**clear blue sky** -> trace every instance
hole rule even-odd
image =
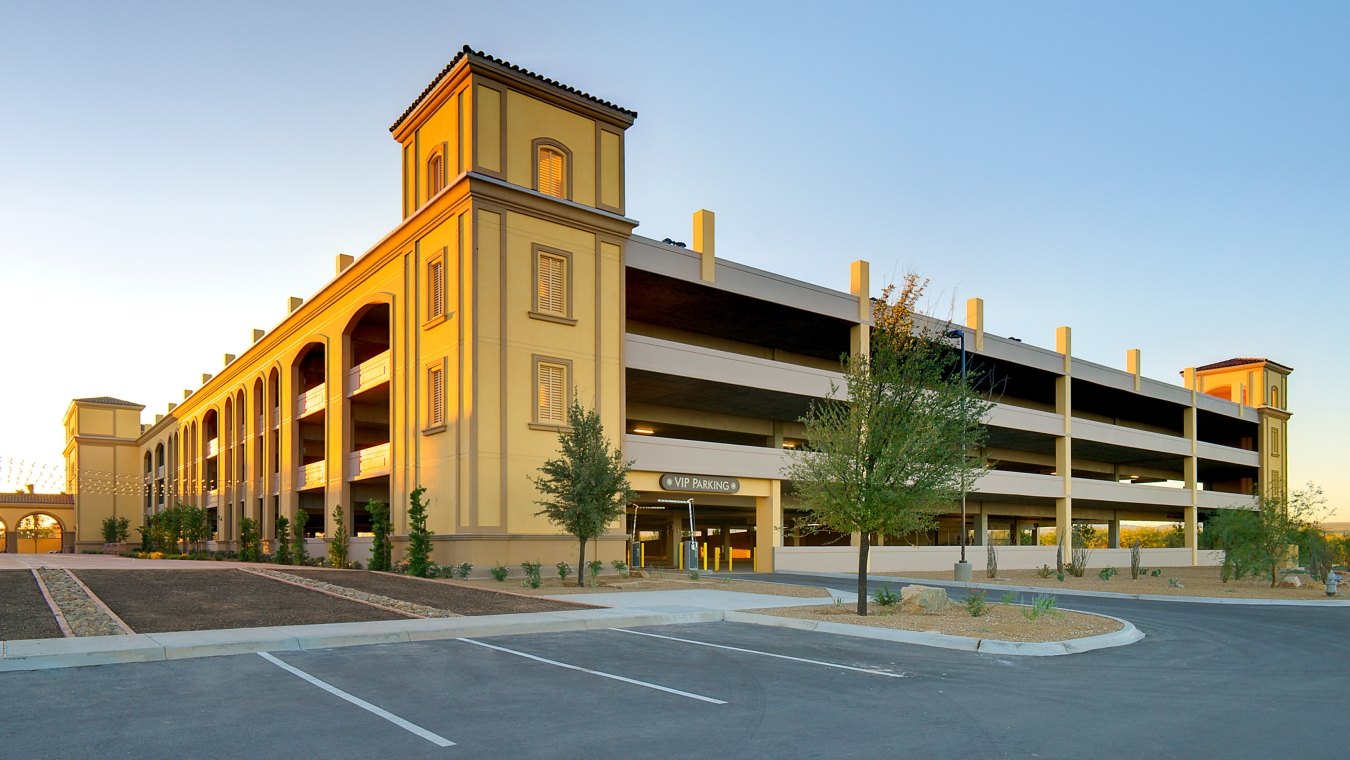
[[[689,239],[689,213],[702,206],[718,212],[719,256],[846,290],[849,261],[869,259],[875,286],[912,268],[931,278],[937,309],[980,295],[990,331],[1053,347],[1056,326],[1072,325],[1077,356],[1122,368],[1126,348],[1142,348],[1145,374],[1176,383],[1181,368],[1236,356],[1267,356],[1292,367],[1291,479],[1319,482],[1350,520],[1346,401],[1350,215],[1350,4],[1343,3],[525,3],[22,3],[0,0],[0,292],[0,481],[44,464],[60,486],[61,417],[71,397],[108,394],[147,404],[147,419],[247,345],[250,328],[276,325],[289,295],[310,296],[330,278],[336,252],[362,253],[399,220],[398,151],[386,128],[465,42],[641,113],[628,138],[628,210],[647,237]]]

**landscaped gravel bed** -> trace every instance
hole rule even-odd
[[[352,589],[417,603],[467,616],[571,610],[583,607],[554,600],[529,598],[445,582],[405,577],[392,574],[365,571],[309,568],[287,568],[287,573]],[[519,581],[504,590],[513,591],[520,590]]]
[[[86,593],[64,569],[44,568],[37,570],[50,595],[57,605],[74,635],[78,637],[114,635],[124,635],[125,631],[112,620]]]
[[[36,639],[41,638],[59,638],[63,635],[30,570],[0,570],[0,640]]]
[[[1025,606],[997,603],[990,599],[989,610],[980,617],[972,617],[965,607],[956,602],[942,612],[912,611],[869,605],[869,615],[865,617],[856,615],[855,605],[777,608],[748,610],[752,613],[912,631],[926,631],[964,637],[1022,642],[1058,641],[1100,635],[1120,630],[1123,626],[1117,620],[1090,614],[1057,610],[1030,620],[1023,614]]]
[[[336,585],[323,580],[305,577],[285,572],[261,568],[256,568],[254,572],[289,582],[296,583],[319,590],[363,602],[389,607],[424,617],[451,617],[460,616],[455,613],[421,604],[413,603],[390,597]]]
[[[135,631],[143,633],[406,619],[403,615],[291,585],[240,570],[79,570],[77,576]]]

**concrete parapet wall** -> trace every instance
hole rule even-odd
[[[870,548],[869,556],[870,572],[935,571],[950,570],[959,559],[960,549],[954,546],[886,546]],[[775,549],[775,569],[781,571],[816,572],[855,572],[857,568],[857,547],[782,547]],[[1044,565],[1055,566],[1056,552],[1054,546],[997,546],[996,550],[999,567],[1003,569],[1034,569]],[[1143,567],[1182,567],[1191,565],[1191,550],[1184,548],[1146,548],[1141,550]],[[1123,570],[1130,566],[1130,549],[1092,549],[1088,564],[1090,568],[1116,567]],[[986,565],[986,547],[970,545],[967,549],[967,560],[980,569]],[[1223,553],[1219,551],[1200,551],[1197,563],[1202,566],[1216,566],[1222,563]]]

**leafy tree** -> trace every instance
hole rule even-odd
[[[980,420],[991,405],[974,392],[970,380],[963,381],[953,356],[955,350],[941,338],[941,330],[919,326],[914,308],[925,284],[910,274],[898,296],[890,285],[873,307],[877,329],[871,339],[871,354],[843,358],[846,398],[835,387],[825,401],[813,403],[805,419],[807,451],[794,453],[785,471],[814,521],[829,529],[860,534],[857,614],[867,615],[866,568],[874,534],[908,534],[933,528],[937,517],[959,499],[962,486],[969,487],[983,471],[983,461],[971,455],[986,439]]]
[[[1255,510],[1230,509],[1219,511],[1204,524],[1207,543],[1226,552],[1224,573],[1232,572],[1236,577],[1258,573],[1269,580],[1272,588],[1278,583],[1280,570],[1289,558],[1289,546],[1298,542],[1300,532],[1322,515],[1325,503],[1321,488],[1310,482],[1304,490],[1292,492],[1287,499],[1279,495],[1257,495]]]
[[[623,514],[625,506],[635,495],[626,479],[630,465],[605,437],[599,414],[594,409],[584,409],[575,397],[568,409],[568,426],[559,432],[560,457],[547,460],[540,469],[541,477],[530,478],[544,498],[536,502],[542,508],[538,513],[579,541],[578,586],[584,586],[586,542],[600,535]]]
[[[292,553],[293,562],[297,565],[307,565],[309,558],[306,542],[306,527],[308,520],[308,513],[303,509],[299,509],[296,513],[293,522],[292,547]]]
[[[367,504],[366,509],[371,516],[373,537],[369,565],[369,570],[388,571],[392,566],[392,548],[390,544],[390,513],[389,506],[377,499],[372,499]]]
[[[409,574],[419,577],[427,577],[432,566],[431,557],[432,547],[431,538],[434,534],[427,526],[426,504],[420,499],[426,489],[419,486],[410,493],[409,523],[409,543],[406,554]]]
[[[277,564],[288,565],[292,564],[290,526],[290,521],[284,515],[278,514],[275,521],[276,549],[274,556],[274,560]]]
[[[328,556],[330,565],[337,568],[346,568],[349,552],[349,539],[346,528],[344,508],[338,503],[331,512],[332,528],[328,541]]]
[[[119,517],[116,521],[116,525],[114,538],[114,542],[119,543],[125,543],[129,540],[130,522],[129,518],[123,517]]]

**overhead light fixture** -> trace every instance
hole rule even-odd
[[[632,431],[634,434],[647,435],[653,435],[655,431],[651,428],[647,427],[634,427]]]
[[[793,441],[783,441],[782,447],[786,449],[794,449],[797,447],[797,443]]]

